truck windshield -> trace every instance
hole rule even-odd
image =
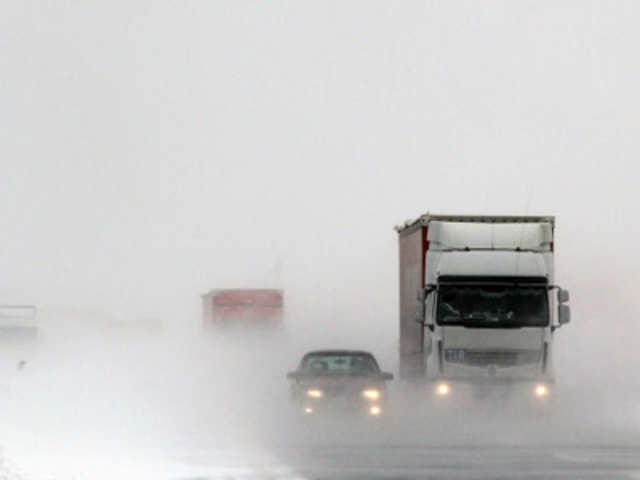
[[[437,318],[440,325],[454,325],[481,328],[500,328],[543,327],[549,324],[548,302],[547,289],[541,286],[530,287],[483,285],[478,286],[452,285],[447,285],[439,287]]]

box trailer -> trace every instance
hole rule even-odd
[[[278,323],[282,320],[284,301],[284,291],[279,289],[214,289],[202,295],[203,323],[205,327],[224,326],[238,324],[257,324],[266,325]]]

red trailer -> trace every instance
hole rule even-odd
[[[283,291],[278,289],[216,289],[202,295],[203,309],[203,322],[205,327],[242,323],[278,323],[282,320],[283,304]]]

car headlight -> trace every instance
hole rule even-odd
[[[322,390],[316,389],[308,389],[306,392],[307,396],[311,397],[312,398],[319,398],[323,397],[323,393]]]
[[[377,400],[380,398],[380,394],[379,390],[375,389],[367,389],[362,392],[362,396],[368,399],[369,400]]]
[[[436,388],[436,393],[441,396],[445,396],[449,394],[450,392],[450,388],[449,384],[443,382],[443,383],[438,384]]]
[[[535,388],[534,392],[537,397],[542,398],[540,397],[545,397],[549,395],[549,390],[547,386],[543,384],[537,384]]]
[[[382,410],[380,406],[374,405],[369,408],[369,413],[373,416],[377,416],[381,414],[382,412]]]

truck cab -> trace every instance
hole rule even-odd
[[[531,384],[531,390],[544,397],[554,381],[553,362],[553,339],[556,329],[569,322],[568,292],[554,284],[554,217],[486,217],[431,215],[427,214],[397,229],[400,239],[400,377],[407,379],[426,379],[436,382],[436,392],[445,396],[460,384]]]

